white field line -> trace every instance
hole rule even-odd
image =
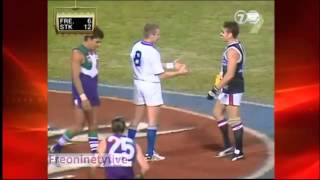
[[[73,175],[64,175],[62,176],[58,176],[50,178],[48,179],[68,179],[76,177]]]
[[[48,130],[48,137],[52,137],[54,136],[61,135],[67,130],[65,129],[56,129],[52,130]],[[142,122],[138,124],[137,130],[140,131],[146,129],[147,129],[148,125],[147,123]],[[98,125],[98,129],[111,128],[111,124],[107,124],[109,125]],[[86,127],[83,128],[83,131],[87,131],[88,129],[87,125]],[[129,125],[129,123],[126,123],[127,128]],[[49,126],[48,129],[50,128]]]
[[[157,135],[162,135],[181,132],[188,131],[195,129],[195,127],[186,127],[188,128],[183,128],[172,130],[159,131],[158,130]],[[73,137],[70,143],[66,144],[67,145],[72,144],[72,142],[87,142],[88,140],[87,134],[83,134],[80,134]],[[56,130],[52,130],[51,134],[54,134],[54,136],[59,135],[61,135],[64,133],[66,129],[58,129]],[[148,128],[139,128],[136,137],[145,137],[147,133],[139,132],[140,131]],[[99,140],[104,139],[112,134],[113,133],[99,133]],[[107,126],[102,125],[97,127],[99,128],[97,129],[102,129],[106,127]],[[139,124],[144,124],[140,127],[144,127],[148,124],[143,122]],[[48,138],[53,137],[53,135],[47,137],[50,137]],[[107,125],[108,127],[111,125]],[[126,134],[126,133],[127,132],[123,133]]]

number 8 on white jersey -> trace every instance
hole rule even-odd
[[[138,41],[140,42],[135,43],[133,47],[130,55],[133,72],[133,78],[136,80],[140,80],[150,82],[160,82],[160,79],[158,75],[164,72],[161,61],[160,53],[157,51],[152,43],[143,41]]]

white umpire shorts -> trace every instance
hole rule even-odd
[[[241,101],[243,93],[237,93],[233,94],[223,93],[223,92],[219,94],[218,99],[222,104],[227,105],[240,106]]]
[[[134,80],[134,103],[137,105],[157,106],[164,104],[163,103],[162,93],[161,88],[161,84],[159,83],[148,82],[139,80]]]

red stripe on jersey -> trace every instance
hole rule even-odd
[[[229,94],[229,105],[233,105],[233,94]]]

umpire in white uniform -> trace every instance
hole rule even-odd
[[[146,110],[148,121],[147,140],[148,142],[146,158],[151,161],[162,160],[166,158],[155,152],[156,132],[157,134],[158,116],[160,107],[163,103],[161,88],[161,79],[174,77],[180,75],[184,75],[188,73],[188,71],[185,64],[180,63],[178,59],[170,63],[162,63],[159,51],[156,49],[155,44],[160,38],[160,29],[158,25],[154,24],[146,24],[144,28],[144,39],[135,43],[130,54],[133,72],[134,94],[134,101],[136,105],[135,114],[134,118],[131,123],[128,132],[128,137],[135,139],[138,124],[143,118]],[[168,70],[170,71],[165,71],[164,69]]]

